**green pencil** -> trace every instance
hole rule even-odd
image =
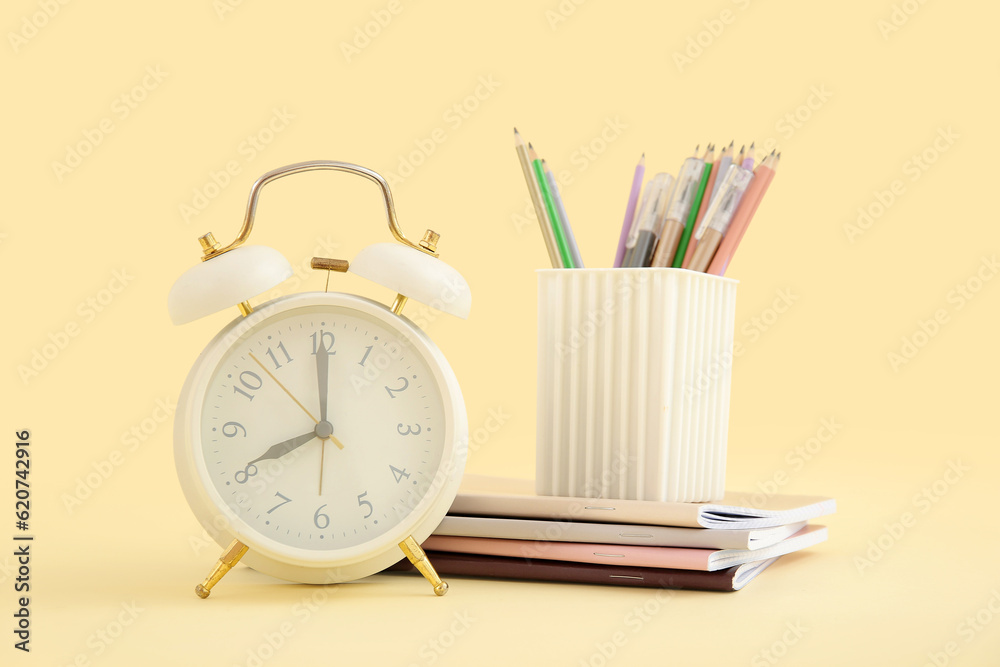
[[[681,268],[692,233],[713,165],[713,163],[706,160],[705,167],[702,172],[698,188],[688,215],[687,223],[681,236],[675,256],[673,260],[672,267],[677,268]]]
[[[537,181],[551,222],[559,254],[564,268],[577,268],[574,262],[567,242],[565,233],[560,223],[552,194],[546,179],[541,161],[529,142],[529,154]]]

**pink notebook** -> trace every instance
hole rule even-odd
[[[756,550],[736,549],[719,550],[669,547],[634,546],[561,542],[550,542],[432,535],[423,544],[424,549],[433,551],[600,564],[612,564],[621,566],[667,568],[706,571],[715,571],[751,562],[769,559],[806,548],[827,539],[826,526],[807,526],[792,536],[771,546]]]

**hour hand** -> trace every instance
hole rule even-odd
[[[256,463],[263,460],[273,459],[277,459],[305,444],[317,437],[315,429],[305,434],[290,439],[272,446],[259,457],[249,462],[248,465]]]

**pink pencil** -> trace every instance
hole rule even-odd
[[[643,153],[635,169],[632,186],[626,209],[625,216],[618,246],[616,252],[613,267],[620,267],[625,253],[626,240],[629,234],[634,217],[637,203],[641,188],[642,182],[644,176],[645,162]]]
[[[754,176],[741,201],[727,232],[715,254],[708,268],[707,273],[722,276],[725,272],[774,176],[779,157],[772,153],[764,159],[754,172]]]

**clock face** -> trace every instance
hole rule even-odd
[[[262,320],[236,339],[210,375],[198,426],[203,470],[225,504],[253,530],[278,543],[302,549],[326,551],[356,547],[387,533],[407,518],[431,488],[445,449],[445,408],[441,390],[424,356],[396,329],[360,310],[333,305],[312,305],[289,309]]]

